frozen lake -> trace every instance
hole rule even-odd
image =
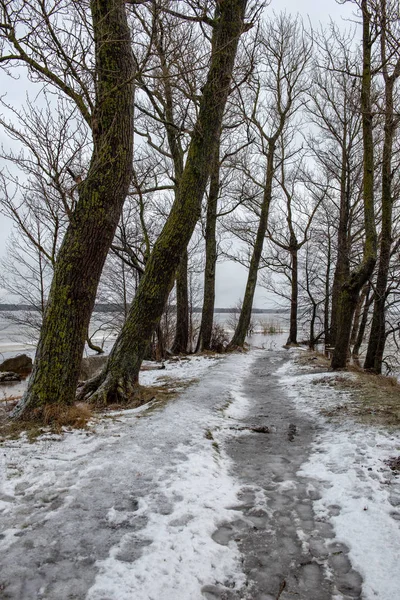
[[[0,312],[0,357],[6,358],[23,352],[33,357],[35,351],[36,341],[35,332],[29,333],[27,329],[18,324],[12,322],[7,319]],[[288,323],[288,316],[284,313],[255,313],[252,318],[255,334],[249,338],[249,342],[255,345],[259,345],[261,341],[260,335],[265,331],[287,332]],[[109,320],[111,313],[103,313],[100,315],[95,313],[90,327],[91,333],[96,332],[93,338],[94,342],[101,345],[104,343],[104,347],[106,351],[110,350],[116,337],[116,332],[108,326],[106,330],[103,325],[106,320]],[[232,332],[239,314],[215,313],[215,321],[226,329],[227,332]],[[201,313],[194,313],[194,321],[199,322],[201,317]],[[272,337],[261,335],[262,339],[266,342]]]

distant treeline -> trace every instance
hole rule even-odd
[[[31,311],[39,311],[39,308],[32,305],[16,304],[0,304],[0,312]],[[121,304],[111,303],[99,303],[95,305],[94,312],[106,313],[109,312],[119,312],[123,310],[123,306]],[[252,313],[257,314],[285,313],[288,310],[282,309],[261,309],[253,308]],[[240,307],[217,308],[214,309],[214,313],[225,313],[229,314],[236,313],[240,313]],[[192,312],[201,313],[201,307],[194,307]],[[176,312],[176,306],[172,304],[169,308],[172,312]]]

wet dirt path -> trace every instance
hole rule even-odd
[[[246,417],[237,421],[238,434],[225,439],[224,449],[232,459],[234,476],[243,483],[239,507],[243,516],[232,523],[222,524],[212,537],[221,544],[229,544],[230,540],[235,540],[243,556],[243,569],[247,578],[247,590],[245,594],[211,585],[202,591],[208,600],[247,598],[253,600],[343,600],[361,598],[362,578],[351,566],[346,546],[337,542],[329,521],[317,520],[313,512],[313,500],[319,498],[318,482],[296,475],[302,464],[308,459],[310,448],[319,427],[310,417],[299,412],[287,395],[275,371],[289,359],[287,351],[266,353],[253,364],[243,389],[251,404]]]

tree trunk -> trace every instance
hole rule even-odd
[[[365,284],[363,288],[361,293],[358,299],[357,304],[355,311],[351,334],[350,339],[350,346],[354,346],[356,342],[363,310],[364,304],[366,297],[367,292],[369,288],[369,284]]]
[[[317,305],[313,300],[312,305],[312,312],[310,322],[310,333],[309,348],[312,352],[313,351],[315,350],[315,325],[317,313]]]
[[[274,165],[275,143],[270,141],[268,149],[266,180],[264,191],[259,223],[251,261],[249,267],[247,283],[240,316],[232,339],[228,346],[228,349],[234,349],[237,347],[243,347],[250,323],[254,297],[257,281],[259,265],[268,224],[268,218],[272,192],[272,185],[274,173]]]
[[[291,257],[291,302],[290,321],[290,325],[289,336],[287,341],[287,345],[297,345],[297,324],[298,302],[298,251],[297,247],[290,249]]]
[[[184,170],[178,186],[177,195],[166,223],[152,251],[125,324],[117,339],[103,373],[83,387],[79,397],[102,403],[131,400],[138,391],[138,376],[146,347],[160,319],[174,280],[176,270],[188,244],[201,213],[201,203],[210,173],[210,166],[214,155],[230,85],[239,37],[243,31],[246,0],[226,0],[218,4],[219,13],[213,31],[211,63],[200,104],[198,119],[193,133]]]
[[[394,118],[394,111],[393,90],[400,66],[400,60],[394,72],[390,77],[387,71],[387,65],[384,65],[385,93],[385,115],[382,166],[382,191],[381,195],[382,217],[380,251],[379,263],[375,293],[375,300],[369,340],[364,368],[380,374],[382,370],[382,363],[386,339],[385,326],[385,312],[386,296],[392,244],[392,209],[393,205],[392,194],[392,164],[393,142],[397,122]],[[383,23],[382,38],[382,45],[385,46],[386,26],[386,12],[382,16]],[[383,57],[387,48],[383,47]],[[384,12],[386,3],[382,2]]]
[[[329,230],[328,232],[328,237],[327,260],[327,265],[325,279],[325,287],[324,310],[324,340],[325,348],[330,345],[331,340],[330,331],[330,291],[331,255],[331,240]]]
[[[344,128],[342,144],[341,169],[340,197],[339,221],[337,247],[337,256],[333,281],[332,290],[331,321],[329,335],[331,345],[334,346],[337,332],[338,322],[338,315],[341,291],[342,286],[348,279],[350,275],[350,252],[348,232],[349,230],[349,214],[350,208],[349,179],[350,175],[347,168],[347,150],[346,146],[347,140],[347,130],[346,123],[344,123]]]
[[[176,308],[176,323],[175,338],[171,350],[173,354],[187,353],[189,337],[189,321],[188,276],[188,253],[186,249],[183,254],[177,271],[176,282],[176,295],[177,299]]]
[[[340,327],[339,328],[331,363],[332,369],[343,368],[346,366],[348,358],[350,333],[352,327],[354,311],[357,305],[359,293],[358,285],[345,284],[342,288],[340,296],[340,303],[338,309]]]
[[[372,43],[370,31],[371,16],[368,10],[368,0],[361,0],[363,23],[363,65],[361,99],[363,135],[363,188],[365,239],[363,260],[357,271],[353,272],[348,280],[342,287],[339,304],[337,333],[335,341],[335,347],[332,358],[331,365],[333,369],[345,368],[347,361],[352,322],[360,290],[372,274],[376,260],[376,249],[377,243],[376,238],[374,204],[374,158],[373,135],[373,121],[371,105],[371,81],[372,77],[371,64],[371,53]]]
[[[68,405],[74,402],[81,360],[100,277],[107,254],[113,239],[130,183],[133,154],[133,141],[134,63],[131,48],[131,39],[123,0],[92,0],[91,4],[96,58],[96,100],[92,127],[93,131],[93,154],[86,179],[80,186],[78,203],[67,230],[57,258],[53,279],[34,364],[27,391],[15,410],[14,415],[20,417],[41,409],[48,404]]]
[[[164,337],[162,329],[161,324],[159,323],[156,329],[156,346],[155,357],[157,361],[160,361],[164,359],[165,359],[166,352],[165,354],[165,348]]]
[[[355,342],[352,353],[352,356],[356,359],[358,359],[361,346],[363,342],[366,328],[368,320],[369,310],[371,303],[369,298],[371,290],[371,285],[369,282],[366,286],[366,292],[364,306],[362,316],[358,330]]]
[[[210,186],[207,206],[206,227],[205,237],[206,257],[204,277],[204,292],[201,323],[198,341],[196,351],[210,350],[211,341],[214,316],[215,292],[215,281],[217,253],[216,229],[218,200],[220,188],[220,183],[219,142],[213,161],[210,182]]]

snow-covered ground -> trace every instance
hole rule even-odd
[[[154,403],[138,409],[113,414],[93,426],[93,432],[71,432],[60,436],[44,435],[32,445],[23,439],[2,443],[0,460],[0,517],[3,524],[0,546],[0,556],[7,556],[8,565],[0,574],[9,584],[11,563],[20,565],[14,576],[20,579],[30,577],[27,553],[18,553],[18,546],[31,534],[39,556],[51,536],[54,552],[49,561],[54,563],[54,556],[64,555],[63,578],[70,572],[69,584],[49,580],[38,588],[33,576],[29,587],[12,586],[11,598],[28,599],[39,597],[51,600],[69,598],[67,591],[81,597],[79,565],[87,569],[92,548],[96,547],[96,533],[89,528],[113,529],[113,540],[104,557],[95,563],[95,574],[86,595],[88,600],[161,600],[195,600],[201,597],[202,585],[229,582],[230,587],[241,587],[243,580],[236,544],[222,545],[214,542],[211,536],[221,521],[227,522],[237,516],[237,511],[229,508],[237,503],[238,482],[230,475],[230,462],[222,448],[214,447],[208,432],[220,426],[224,418],[222,409],[233,400],[257,353],[257,352],[218,359],[200,357],[168,364],[164,371],[150,371],[142,373],[141,384],[155,384],[158,377],[189,379],[202,377],[201,382],[188,390],[179,398],[162,407]],[[70,561],[66,547],[73,546],[75,555]]]
[[[395,475],[385,462],[389,459],[400,455],[400,439],[398,430],[393,432],[377,427],[366,426],[348,418],[332,423],[320,413],[321,409],[330,409],[351,402],[350,394],[320,383],[322,373],[308,374],[302,373],[297,364],[293,363],[280,368],[281,380],[289,395],[300,409],[320,422],[321,430],[313,444],[310,459],[303,465],[299,474],[322,482],[322,497],[314,502],[315,513],[323,520],[328,519],[333,525],[338,540],[350,548],[349,556],[353,566],[363,577],[363,600],[393,600],[400,597],[400,571],[398,563],[400,555],[400,477]],[[337,373],[323,373],[324,380],[336,377]],[[341,373],[341,377],[353,375]]]
[[[250,410],[253,402],[244,384],[255,361],[267,350],[253,350],[247,353],[215,358],[199,357],[167,363],[164,371],[143,371],[140,380],[146,386],[165,382],[199,380],[168,403],[153,402],[139,409],[113,412],[94,420],[89,431],[70,431],[61,435],[47,434],[31,445],[24,437],[2,443],[0,453],[0,588],[11,600],[66,600],[73,597],[95,600],[202,600],[204,590],[217,585],[240,599],[253,600],[246,592],[242,557],[234,537],[221,544],[214,535],[217,530],[244,518],[237,505],[244,486],[223,446],[228,437],[253,435],[235,426]],[[309,480],[310,489],[318,487],[322,495],[313,504],[318,519],[332,523],[338,540],[349,547],[352,566],[364,576],[362,600],[395,600],[400,597],[400,572],[397,563],[400,552],[400,482],[384,461],[400,454],[399,435],[381,429],[363,426],[351,420],[330,422],[319,410],[350,401],[339,389],[314,383],[322,374],[306,374],[297,364],[279,356],[284,365],[278,372],[282,396],[287,392],[299,410],[316,422],[318,431],[308,461],[302,464],[299,476]],[[266,498],[275,492],[271,486],[266,494],[260,492],[260,506],[269,515]],[[269,403],[268,377],[265,381],[265,406]],[[270,363],[274,364],[275,354],[269,351]],[[293,483],[281,481],[281,489]]]

